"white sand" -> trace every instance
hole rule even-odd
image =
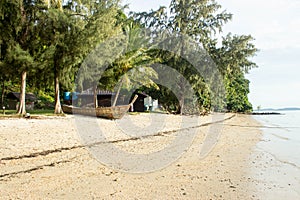
[[[118,121],[112,121],[101,119],[96,120],[105,139],[114,143],[99,144],[98,146],[104,147],[109,144],[121,151],[129,154],[142,156],[153,155],[158,152],[162,152],[163,157],[155,161],[155,157],[148,157],[154,159],[152,169],[165,161],[169,156],[181,151],[188,134],[196,134],[193,142],[182,154],[182,156],[162,169],[150,173],[145,163],[137,163],[129,157],[126,161],[132,166],[136,165],[139,173],[127,173],[120,163],[121,171],[112,168],[97,161],[87,147],[81,147],[83,134],[78,134],[78,130],[89,130],[88,126],[82,129],[78,125],[78,119],[71,116],[64,118],[38,119],[10,119],[0,120],[0,177],[1,199],[104,199],[259,199],[255,184],[250,174],[250,156],[254,146],[260,140],[261,134],[256,128],[248,128],[258,124],[249,116],[239,115],[216,126],[209,125],[198,128],[188,128],[220,119],[211,116],[198,118],[192,117],[183,117],[168,115],[158,115],[140,114],[142,115],[127,116],[123,119]],[[201,149],[206,143],[218,141],[210,153],[208,149]],[[145,133],[149,136],[134,140],[129,139],[133,137],[139,137]],[[108,157],[114,153],[107,150],[103,158]],[[178,137],[183,138],[182,143],[176,143],[172,146]],[[97,142],[98,135],[96,133],[91,140]],[[167,132],[175,129],[183,129],[177,132]],[[163,152],[171,145],[170,152]],[[122,160],[117,154],[115,158]],[[208,155],[202,153],[207,150]],[[227,113],[226,118],[232,115]],[[159,132],[161,134],[151,137]]]

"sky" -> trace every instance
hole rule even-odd
[[[262,108],[273,108],[296,107],[300,107],[300,66],[299,62],[300,56],[300,0],[274,0],[270,1],[252,0],[216,0],[222,6],[221,10],[225,10],[234,15],[232,21],[226,24],[223,29],[224,36],[230,32],[234,34],[252,35],[255,39],[254,43],[259,50],[256,56],[252,59],[259,67],[251,70],[247,77],[250,81],[250,91],[249,98],[255,110],[259,105]],[[129,10],[134,11],[148,11],[151,9],[157,9],[161,5],[168,6],[171,0],[124,0],[123,2],[129,4]]]

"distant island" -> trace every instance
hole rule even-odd
[[[300,110],[300,108],[294,107],[290,107],[288,108],[282,108],[276,109],[272,108],[268,108],[257,110],[254,111],[295,111]]]
[[[250,114],[255,115],[281,115],[284,114],[279,112],[286,111],[299,111],[300,109],[300,108],[294,107],[289,107],[287,108],[280,108],[276,109],[272,108],[258,109],[255,110]]]

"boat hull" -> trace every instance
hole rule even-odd
[[[109,119],[121,119],[126,113],[129,110],[130,106],[131,105],[126,105],[110,107],[106,107],[90,108],[84,108],[76,107],[65,105],[63,105],[62,108],[64,113],[71,114],[76,114],[90,116],[94,116]]]

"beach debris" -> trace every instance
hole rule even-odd
[[[28,119],[32,117],[31,116],[30,113],[27,113],[23,116]]]

